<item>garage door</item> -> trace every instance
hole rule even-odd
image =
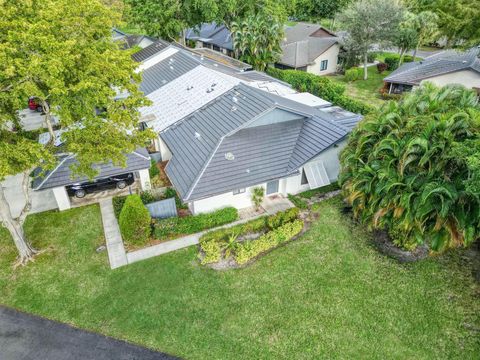
[[[317,162],[307,163],[304,167],[304,171],[311,189],[322,187],[330,184],[330,181],[324,165],[323,161],[315,161]]]

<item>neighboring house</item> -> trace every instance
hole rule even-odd
[[[279,61],[277,62],[276,67],[284,69],[293,69],[300,70],[319,75],[325,75],[337,72],[338,58],[340,47],[339,39],[335,34],[316,24],[298,23],[294,25],[285,27],[285,38],[282,44],[282,55]]]
[[[203,23],[197,27],[186,29],[185,40],[195,42],[195,47],[200,48],[206,48],[214,50],[230,56],[234,55],[233,43],[231,33],[226,27],[225,25],[220,25],[214,22],[210,23]]]
[[[431,56],[417,62],[406,63],[401,66],[384,79],[385,88],[388,93],[395,94],[400,94],[405,91],[409,91],[425,82],[431,82],[438,86],[442,86],[450,84],[459,84],[471,89],[475,89],[480,92],[480,48],[474,48],[466,52],[459,52],[452,50],[445,51]]]
[[[116,41],[120,41],[124,43],[123,47],[126,49],[135,48],[133,47],[145,48],[158,40],[146,35],[135,35],[127,34],[117,29],[112,29],[112,38]]]
[[[141,88],[154,105],[140,109],[142,120],[159,134],[156,144],[163,161],[168,161],[165,172],[183,200],[194,213],[206,212],[226,206],[244,208],[252,206],[251,189],[260,186],[264,187],[267,195],[277,195],[281,196],[327,185],[338,178],[339,166],[338,154],[345,144],[347,135],[360,119],[359,115],[348,112],[308,93],[299,93],[286,84],[263,73],[255,71],[239,71],[236,67],[216,62],[180,47],[172,45],[142,61],[139,67],[143,77]]]
[[[70,185],[91,181],[86,177],[73,176],[70,167],[76,163],[75,155],[69,154],[59,154],[56,166],[51,170],[43,172],[41,168],[37,168],[34,172],[34,179],[32,184],[32,188],[36,196],[41,197],[43,201],[52,204],[61,211],[71,208],[71,199],[67,192],[66,187]],[[150,184],[149,169],[151,165],[149,154],[145,148],[140,148],[135,151],[126,155],[126,167],[115,166],[112,162],[95,165],[94,167],[99,173],[92,181],[108,177],[113,177],[129,173],[133,173],[135,177],[139,181],[141,189],[145,190],[149,189]]]
[[[285,38],[281,45],[282,51],[281,59],[277,62],[276,67],[284,69],[295,69],[309,72],[318,75],[324,75],[333,73],[337,71],[338,59],[339,50],[340,50],[339,38],[333,33],[319,25],[303,23],[298,23],[294,25],[285,27]],[[195,42],[195,48],[205,48],[214,50],[230,56],[234,54],[232,37],[230,32],[224,25],[220,25],[214,23],[203,23],[199,27],[187,29],[186,34],[186,39]]]

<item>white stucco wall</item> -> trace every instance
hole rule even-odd
[[[253,206],[251,199],[251,193],[253,188],[260,186],[266,188],[266,183],[246,188],[245,193],[234,195],[230,192],[195,201],[190,204],[190,210],[196,214],[201,213],[209,212],[229,206],[239,209],[247,208]],[[339,158],[339,154],[346,144],[346,139],[333,148],[333,146],[311,160],[311,162],[323,160],[325,168],[331,182],[336,181],[338,177],[340,168]],[[301,185],[301,176],[302,168],[300,168],[298,175],[292,176],[285,178],[279,180],[279,193],[284,195],[291,194],[296,194],[310,189],[309,184]]]
[[[312,65],[307,65],[307,72],[312,73],[318,75],[324,75],[334,73],[337,71],[338,60],[338,56],[340,47],[338,44],[335,44],[317,58]],[[328,65],[326,70],[320,72],[321,61],[328,60]]]
[[[58,205],[58,209],[61,211],[66,210],[71,208],[71,206],[70,199],[64,186],[59,186],[61,187],[56,187],[52,189],[56,200]]]
[[[172,155],[165,142],[159,137],[158,138],[158,142],[159,150],[161,154],[162,161],[166,161],[171,159]]]
[[[459,84],[464,86],[468,88],[480,87],[480,73],[476,72],[472,70],[465,70],[442,75],[426,79],[421,82],[421,84],[425,82],[431,82],[438,86],[444,86],[450,84]]]

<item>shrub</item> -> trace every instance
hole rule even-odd
[[[188,205],[183,203],[177,193],[175,189],[170,187],[171,188],[167,188],[163,195],[164,200],[165,199],[170,198],[175,198],[175,202],[178,209],[188,209]]]
[[[401,55],[396,54],[386,55],[384,61],[387,65],[388,66],[388,70],[392,71],[397,69],[399,64],[400,56]],[[403,63],[413,62],[413,57],[406,54],[403,58]]]
[[[155,237],[160,239],[172,237],[180,235],[186,235],[195,233],[233,222],[238,219],[238,210],[232,207],[227,207],[222,209],[209,213],[183,217],[184,218],[177,217],[155,221],[154,228]]]
[[[128,195],[120,214],[119,224],[122,236],[126,243],[137,245],[141,245],[147,242],[151,233],[151,218],[149,212],[142,202],[139,195]]]
[[[151,159],[151,165],[149,171],[150,178],[153,178],[159,175],[160,175],[160,170],[158,169],[156,161],[153,159]]]
[[[202,264],[206,264],[213,263],[220,261],[221,257],[221,250],[220,243],[215,241],[210,241],[206,242],[201,242],[200,246],[204,254],[204,256],[201,262]]]
[[[230,227],[211,231],[203,235],[200,239],[200,243],[209,242],[225,242],[233,234],[238,234],[238,236],[246,234],[253,233],[261,232],[266,230],[266,226],[267,216],[262,216],[262,217],[252,220],[246,223],[240,224]]]
[[[298,218],[299,213],[299,209],[297,208],[292,208],[282,212],[278,212],[277,214],[270,216],[267,220],[267,226],[271,229],[275,229],[281,226]]]
[[[357,67],[356,67],[346,70],[345,75],[345,79],[349,82],[355,81],[358,80],[362,77],[362,69]]]
[[[149,191],[145,191],[140,193],[140,196],[143,204],[146,204],[144,205],[157,201],[157,200],[153,194]]]
[[[338,182],[334,182],[330,184],[316,189],[308,190],[304,192],[298,194],[300,197],[308,199],[312,198],[314,196],[320,195],[333,191],[339,190],[340,188]]]
[[[288,198],[297,208],[302,209],[307,209],[308,207],[308,203],[304,200],[297,196],[290,194],[288,194]]]
[[[373,63],[377,58],[379,54],[377,54],[379,53],[374,51],[372,52],[368,52],[367,55],[367,59],[368,63]]]
[[[264,197],[264,188],[262,187],[255,187],[252,192],[251,199],[254,204],[256,209],[258,210],[259,209]]]
[[[295,221],[287,223],[278,228],[271,231],[259,237],[258,239],[246,241],[238,244],[235,253],[235,259],[238,264],[244,264],[258,255],[279,245],[289,240],[302,231],[303,227],[303,221],[299,220],[295,220]]]
[[[381,62],[376,65],[377,66],[377,70],[380,74],[387,70],[388,69],[388,65],[386,63],[382,62]]]
[[[301,71],[297,70],[283,70],[272,68],[268,68],[266,72],[270,75],[288,83],[298,91],[304,92],[308,92],[314,95],[322,98],[349,111],[365,115],[373,111],[374,107],[361,101],[355,100],[345,95],[344,96],[345,86],[333,82],[325,76],[319,76]]]
[[[113,197],[112,200],[114,211],[115,216],[117,219],[118,220],[123,207],[126,200],[127,196],[115,196],[117,197]]]

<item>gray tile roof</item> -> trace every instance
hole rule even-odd
[[[160,133],[173,155],[166,168],[167,174],[183,199],[188,201],[210,196],[240,187],[244,187],[271,179],[286,176],[297,170],[299,166],[330,146],[344,138],[350,130],[336,122],[332,116],[317,109],[246,85],[240,84],[193,114]],[[305,120],[253,128],[243,128],[246,124],[277,107],[304,116]],[[233,161],[225,159],[225,151],[230,148],[238,153]],[[251,167],[254,171],[247,173],[245,166]],[[222,165],[230,161],[225,169],[221,171]],[[271,162],[271,166],[267,166],[267,162]]]
[[[146,69],[142,73],[142,81],[139,88],[147,95],[165,85],[169,82],[181,76],[199,65],[198,61],[184,51],[178,51],[165,60],[161,61],[154,65]]]
[[[134,54],[133,53],[132,57],[135,61],[140,62],[144,61],[162,51],[169,46],[170,46],[170,43],[161,39],[159,39],[153,43]]]
[[[311,37],[304,40],[299,41],[282,45],[282,55],[278,63],[289,66],[294,68],[298,68],[306,66],[310,64],[322,54],[334,45],[338,43],[338,39],[334,37],[326,38],[321,38]]]
[[[57,165],[55,168],[42,174],[42,168],[37,168],[34,172],[34,178],[32,186],[33,190],[39,190],[61,186],[69,185],[80,182],[88,181],[88,177],[72,177],[72,173],[70,167],[76,163],[75,155],[64,154],[59,157]],[[146,148],[140,148],[135,151],[126,155],[126,167],[124,168],[118,166],[114,166],[112,162],[96,165],[95,167],[99,172],[98,178],[111,176],[150,168],[150,158]]]
[[[452,50],[442,52],[428,57],[421,61],[404,64],[384,79],[387,82],[414,85],[418,85],[423,80],[433,77],[462,70],[472,70],[480,73],[480,61],[479,57],[480,52],[480,48],[474,48],[466,52],[459,52]]]
[[[189,40],[200,41],[214,45],[230,50],[233,50],[233,44],[230,31],[223,25],[219,25],[214,22],[210,23],[202,23],[199,27],[187,29],[186,35],[186,39]]]

